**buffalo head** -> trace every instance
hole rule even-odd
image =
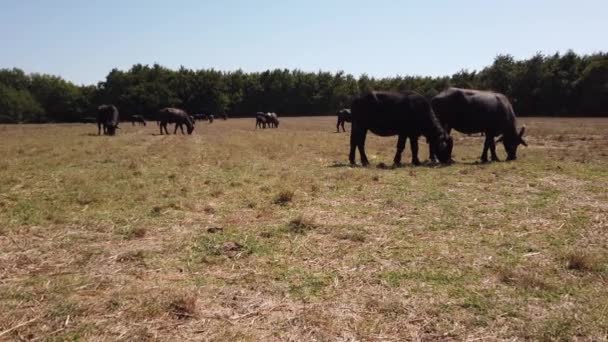
[[[434,142],[435,146],[434,151],[436,151],[436,155],[440,162],[444,164],[448,164],[452,162],[452,158],[451,158],[453,147],[453,141],[452,137],[446,134],[443,134]]]
[[[527,144],[523,138],[525,131],[525,126],[523,126],[518,134],[506,136],[504,135],[495,142],[497,143],[502,141],[507,155],[507,160],[511,161],[517,159],[517,149],[520,144],[527,147]]]
[[[116,134],[116,130],[119,129],[120,129],[117,124],[108,124],[107,127],[107,134],[111,136],[114,136]]]

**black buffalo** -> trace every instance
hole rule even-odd
[[[256,128],[266,128],[267,122],[268,124],[268,119],[265,112],[257,112],[256,115]]]
[[[133,115],[131,116],[131,120],[133,127],[135,124],[136,123],[140,123],[138,124],[142,125],[146,126],[146,122],[144,117],[140,115]]]
[[[337,132],[340,132],[340,127],[342,127],[342,131],[345,132],[344,123],[347,122],[351,122],[351,110],[346,108],[342,109],[337,112],[337,124],[336,126]]]
[[[119,113],[117,109],[114,105],[102,105],[98,107],[96,120],[98,127],[98,135],[101,135],[101,131],[103,126],[103,133],[111,136],[115,135],[116,131],[119,127],[118,128],[119,118]]]
[[[490,150],[492,161],[499,161],[496,153],[494,137],[501,136],[497,142],[502,141],[507,154],[507,160],[516,160],[517,147],[521,144],[527,146],[523,138],[525,127],[517,132],[516,118],[513,108],[509,100],[503,94],[487,91],[471,90],[455,88],[450,88],[435,96],[431,101],[433,109],[444,128],[448,133],[453,129],[465,134],[481,133],[486,136],[481,158],[481,162],[487,162],[488,149]]]
[[[394,159],[394,164],[398,166],[401,162],[401,155],[405,147],[407,138],[409,138],[412,152],[412,162],[415,166],[420,164],[418,157],[418,139],[421,135],[426,137],[428,142],[432,145],[442,163],[449,163],[451,159],[452,140],[445,132],[436,118],[428,101],[422,96],[413,92],[405,92],[399,93],[395,92],[373,91],[361,96],[353,101],[351,108],[352,118],[349,159],[351,164],[355,165],[355,153],[358,146],[361,157],[361,161],[364,166],[370,165],[364,150],[366,135],[368,130],[379,136],[391,136],[398,135],[397,150]]]
[[[266,112],[267,122],[268,126],[271,128],[278,128],[279,124],[279,120],[277,114],[273,112],[268,112],[267,114]]]
[[[207,116],[205,114],[199,113],[197,114],[193,114],[192,117],[193,117],[195,121],[200,121],[207,120]]]
[[[166,134],[170,134],[167,130],[167,123],[175,123],[175,127],[174,134],[176,134],[178,127],[181,129],[182,134],[184,134],[183,125],[186,125],[188,134],[192,134],[194,127],[194,121],[188,113],[183,110],[175,108],[164,108],[159,111],[160,130],[161,136],[163,133],[163,129]]]

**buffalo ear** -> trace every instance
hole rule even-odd
[[[519,133],[519,137],[522,138],[525,132],[526,128],[525,124],[524,127],[523,125]]]
[[[522,140],[524,139],[520,137],[520,143],[526,147],[528,147],[528,144],[524,141],[526,140]]]

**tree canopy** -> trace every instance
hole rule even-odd
[[[122,119],[138,113],[152,119],[159,108],[169,106],[182,108],[191,113],[229,114],[233,116],[249,116],[258,111],[278,112],[281,116],[302,115],[325,115],[335,113],[339,108],[348,107],[352,98],[367,90],[412,90],[430,98],[449,86],[492,90],[504,93],[511,99],[518,116],[608,116],[608,53],[580,55],[570,51],[564,54],[543,55],[539,53],[529,59],[516,60],[510,55],[498,55],[490,66],[478,71],[462,70],[448,77],[401,76],[376,78],[364,74],[358,77],[342,72],[307,72],[300,70],[279,69],[248,73],[239,70],[227,72],[211,69],[193,70],[182,67],[177,71],[155,64],[151,66],[138,64],[125,71],[116,69],[111,70],[103,81],[96,85],[78,86],[57,76],[41,74],[27,74],[19,69],[0,69],[0,122],[78,122],[94,115],[96,107],[103,103],[111,103],[119,107]]]

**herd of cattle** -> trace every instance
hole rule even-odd
[[[278,128],[279,124],[279,122],[277,114],[273,112],[266,112],[268,113],[261,112],[257,112],[256,115],[256,128],[266,128],[267,126],[271,128]]]
[[[193,133],[195,122],[203,120],[213,123],[215,116],[211,114],[196,114],[190,115],[183,110],[175,108],[162,108],[157,114],[156,121],[160,129],[160,134],[169,134],[166,125],[173,122],[175,125],[174,135],[179,127],[184,134],[183,126],[186,126],[189,135]],[[98,135],[101,135],[102,127],[104,135],[115,135],[120,120],[118,109],[113,105],[102,105],[98,107],[96,120],[98,127]],[[140,115],[132,115],[130,120],[133,125],[137,124],[146,126],[146,121],[144,117]],[[227,120],[227,114],[221,114],[220,116],[223,120]]]
[[[423,135],[429,145],[429,155],[432,162],[452,163],[453,140],[450,135],[452,128],[464,134],[483,133],[485,140],[481,157],[482,162],[488,162],[488,150],[492,161],[499,161],[496,151],[496,143],[502,142],[507,154],[507,160],[516,160],[518,145],[528,146],[523,138],[525,127],[517,130],[516,117],[511,103],[503,94],[487,91],[453,88],[449,88],[433,98],[430,102],[424,97],[414,92],[371,91],[354,99],[350,109],[343,109],[337,112],[337,131],[345,131],[344,122],[351,122],[349,162],[354,165],[356,150],[359,150],[361,162],[364,166],[369,164],[365,151],[365,139],[368,131],[380,136],[398,136],[397,150],[394,159],[394,165],[400,165],[402,153],[409,137],[412,156],[412,164],[419,165],[418,150],[418,138]],[[183,110],[175,108],[163,108],[158,113],[157,120],[161,134],[169,134],[166,124],[175,123],[174,135],[180,129],[183,135],[185,125],[188,135],[193,132],[196,120],[207,120],[213,122],[214,116],[200,114],[190,115]],[[98,108],[97,118],[98,134],[103,130],[104,134],[115,135],[119,120],[118,109],[112,105],[103,105]],[[278,114],[259,112],[255,114],[257,128],[279,128]],[[146,124],[145,119],[140,116],[132,116],[132,123]],[[228,118],[223,114],[223,120]]]

